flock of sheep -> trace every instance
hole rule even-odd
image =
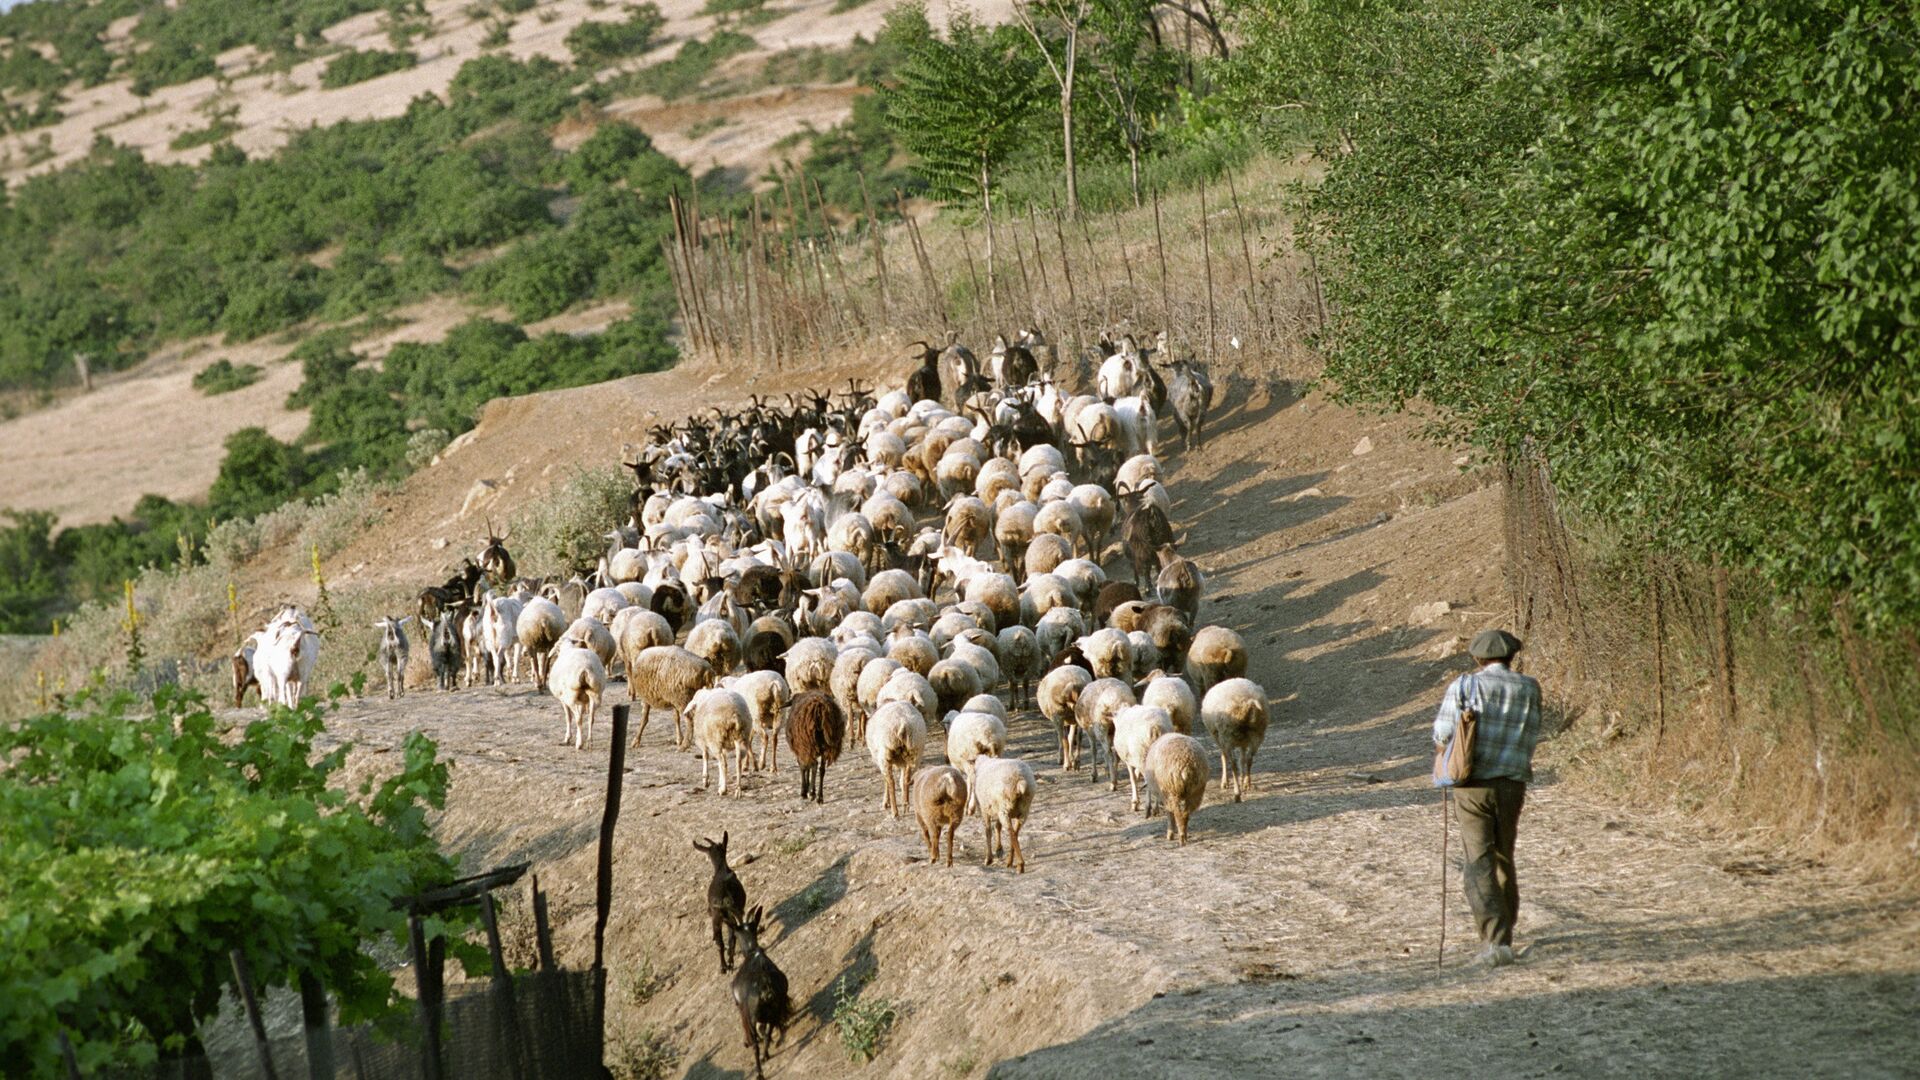
[[[1211,778],[1210,754],[1192,732],[1203,726],[1238,802],[1268,725],[1268,695],[1246,676],[1247,650],[1233,630],[1197,622],[1204,575],[1178,551],[1159,454],[1158,416],[1169,412],[1184,448],[1200,442],[1213,391],[1204,367],[1124,339],[1102,349],[1093,393],[1073,394],[1053,381],[1050,349],[1031,330],[1012,343],[1000,338],[983,366],[964,345],[920,346],[903,389],[819,392],[710,413],[656,429],[628,464],[637,478],[626,521],[613,524],[600,565],[566,583],[515,579],[503,537],[489,536],[480,562],[420,594],[416,615],[380,620],[389,695],[402,693],[409,646],[403,624],[420,619],[438,686],[517,681],[524,666],[561,704],[565,743],[588,747],[611,672],[621,671],[640,715],[631,740],[639,746],[654,709],[673,716],[675,746],[699,752],[703,789],[716,771],[719,794],[740,795],[742,770],[778,772],[781,734],[799,768],[801,797],[823,801],[828,771],[849,739],[866,750],[883,781],[882,807],[895,816],[909,808],[935,861],[944,835],[949,866],[959,825],[976,814],[986,829],[985,863],[1026,869],[1019,834],[1036,798],[1034,763],[1008,754],[1008,727],[1028,702],[1054,727],[1060,769],[1106,771],[1110,791],[1125,770],[1132,809],[1168,816],[1167,837],[1182,843]],[[786,1017],[779,970],[761,953],[735,977],[735,998],[758,1066]],[[715,855],[714,933],[756,939],[754,915],[725,887],[724,836]],[[251,660],[280,653],[293,631],[268,627]],[[932,732],[944,733],[944,763],[922,767]],[[1125,569],[1108,576],[1105,558],[1116,536]]]

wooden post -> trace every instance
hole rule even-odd
[[[84,353],[74,353],[73,360],[80,383],[84,392],[92,392],[93,386],[89,355]]]
[[[1129,321],[1138,326],[1138,299],[1137,288],[1132,270],[1124,233],[1121,228],[1120,215],[1116,214],[1110,218],[1114,231],[1127,281],[1127,291],[1129,306]]]
[[[1665,670],[1665,619],[1663,589],[1657,569],[1654,569],[1650,559],[1649,568],[1652,576],[1656,690],[1656,738],[1652,753],[1657,756],[1662,746],[1666,721]]]
[[[980,282],[972,255],[969,238],[966,231],[963,227],[960,231],[960,242],[968,269],[973,294],[976,319],[985,310],[982,305],[983,297],[980,286]],[[995,324],[999,322],[997,308],[989,315]]]
[[[1718,643],[1716,654],[1722,702],[1722,724],[1725,743],[1732,757],[1736,779],[1740,771],[1740,751],[1735,739],[1735,728],[1738,722],[1738,706],[1735,685],[1735,663],[1731,630],[1729,591],[1729,573],[1716,553],[1712,561],[1712,580],[1715,633]]]
[[[531,904],[535,922],[536,944],[541,972],[550,972],[556,970],[549,919],[546,894],[540,889],[537,873],[532,878],[532,889]]]
[[[440,1045],[441,984],[432,957],[433,951],[426,942],[424,926],[418,912],[409,915],[410,954],[415,973],[418,1013],[422,1036],[422,1080],[442,1080]]]
[[[1206,281],[1208,346],[1207,354],[1209,363],[1215,360],[1217,347],[1213,273],[1211,264],[1208,213],[1205,181],[1199,182],[1200,220],[1202,238],[1203,260]]]
[[[1113,319],[1110,296],[1091,237],[1086,213],[1078,216],[1078,222],[1098,289],[1100,301],[1101,322],[1110,324]]]
[[[1156,186],[1153,190],[1154,222],[1156,249],[1158,257],[1160,284],[1162,299],[1162,328],[1171,331],[1172,323],[1171,310],[1162,226],[1159,192]]]
[[[237,948],[230,951],[230,961],[236,984],[250,1027],[255,1047],[258,1065],[265,1080],[278,1080],[253,981],[249,963],[243,950]]]
[[[890,308],[888,277],[885,263],[883,243],[880,233],[880,227],[868,189],[864,172],[860,172],[859,177],[863,200],[868,220],[873,259],[875,264],[882,309]]]
[[[1071,271],[1070,257],[1064,238],[1064,233],[1060,223],[1060,213],[1057,205],[1051,213],[1058,246],[1062,259],[1063,275],[1067,289],[1076,346],[1080,338],[1082,319],[1081,312],[1078,306],[1076,289]],[[1030,203],[1030,224],[1036,229],[1035,242],[1037,251],[1041,242],[1037,234],[1037,213]]]
[[[1009,227],[1009,232],[1021,277],[1021,282],[1027,309],[1037,315],[1037,297],[1033,286],[1028,276],[1017,225]],[[1040,273],[1040,267],[1036,264],[1035,271],[1036,276]]]
[[[69,1037],[65,1030],[61,1028],[58,1032],[58,1041],[60,1046],[66,1074],[69,1080],[82,1080],[82,1075],[79,1069],[75,1052]]]
[[[334,1080],[336,1074],[328,1005],[324,989],[316,975],[309,971],[303,971],[298,979],[302,1005],[306,1047],[310,1080]]]
[[[506,1058],[510,1073],[516,1078],[527,1075],[524,1045],[521,1037],[519,1012],[514,992],[513,976],[506,966],[494,899],[490,891],[481,894],[480,911],[486,934],[492,973],[490,981],[495,1014],[495,1027],[502,1055]]]
[[[1237,196],[1237,188],[1233,181],[1232,171],[1228,169],[1227,176],[1230,195],[1237,222],[1247,276],[1246,286],[1243,293],[1250,321],[1250,327],[1260,325],[1263,321],[1257,310],[1255,302],[1256,278],[1247,232],[1246,220]]]
[[[614,836],[620,808],[626,743],[630,714],[630,703],[614,705],[612,713],[613,728],[609,754],[607,788],[597,854],[596,903],[593,970],[596,974],[595,1032],[603,1031],[605,1018],[605,981],[604,950],[605,930],[611,908]]]

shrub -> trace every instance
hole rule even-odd
[[[43,511],[7,511],[1,512],[10,524],[0,530],[0,634],[44,633],[60,595],[57,558],[52,539],[53,514]]]
[[[446,430],[438,428],[428,428],[414,432],[408,439],[405,460],[409,470],[416,470],[427,467],[451,442],[451,437]]]
[[[623,22],[586,21],[577,25],[566,35],[565,43],[577,63],[583,66],[602,66],[616,59],[641,53],[651,48],[665,20],[657,6],[650,2],[629,8],[629,17]]]
[[[234,365],[230,360],[222,358],[211,363],[193,376],[190,384],[210,397],[247,387],[260,379],[263,370],[258,366],[250,363]]]
[[[275,507],[296,495],[307,479],[305,455],[297,448],[276,440],[261,427],[247,427],[234,432],[225,442],[225,456],[209,494],[209,506],[222,517],[252,516]]]
[[[240,129],[240,125],[230,120],[223,119],[213,121],[203,128],[185,130],[169,141],[170,150],[181,151],[225,140]]]
[[[755,40],[747,35],[729,30],[717,30],[710,38],[687,40],[672,58],[635,71],[621,80],[623,87],[642,93],[652,93],[670,101],[686,96],[696,91],[721,61],[755,47]]]
[[[417,55],[410,51],[361,50],[342,53],[330,61],[322,73],[320,81],[324,88],[335,89],[411,68],[417,63]]]
[[[850,990],[847,979],[844,975],[836,984],[833,1022],[844,1048],[854,1063],[870,1062],[875,1058],[887,1033],[898,1019],[898,1006],[891,1000],[860,995],[858,986]]]
[[[606,549],[605,533],[627,517],[627,500],[633,486],[621,471],[606,467],[577,470],[563,483],[522,510],[513,520],[512,531],[522,549],[520,564],[524,572],[536,575],[563,576],[592,569]]]

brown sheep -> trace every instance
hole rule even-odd
[[[827,766],[837,761],[843,746],[845,735],[845,720],[841,709],[828,692],[810,691],[795,696],[789,709],[785,725],[789,747],[800,765],[802,798],[824,804],[824,778]]]
[[[929,852],[929,865],[937,864],[939,860],[940,838],[943,829],[947,836],[947,865],[951,868],[957,837],[957,830],[964,819],[969,792],[967,780],[959,770],[951,766],[938,766],[922,771],[912,785],[911,804]]]

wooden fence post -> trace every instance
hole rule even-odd
[[[1156,185],[1153,191],[1155,241],[1159,267],[1160,288],[1162,299],[1162,328],[1167,329],[1171,337],[1172,319],[1161,215],[1159,191]]]
[[[864,172],[860,172],[859,178],[863,200],[868,220],[873,259],[875,264],[882,310],[890,308],[888,277],[885,261],[883,245],[879,224],[869,192]]]
[[[531,904],[535,923],[536,945],[541,972],[550,972],[556,970],[549,919],[546,894],[540,889],[538,877],[536,873],[532,878],[532,886]]]
[[[1210,363],[1215,360],[1217,348],[1216,323],[1213,275],[1211,261],[1206,184],[1202,179],[1199,184],[1200,218],[1204,270],[1206,282],[1207,309],[1208,359]]]
[[[480,912],[485,931],[492,970],[490,988],[495,1014],[495,1033],[501,1044],[500,1049],[508,1064],[510,1073],[517,1078],[526,1076],[528,1068],[520,1027],[520,1015],[515,997],[513,977],[506,965],[497,919],[496,906],[490,890],[480,896]]]
[[[306,1047],[310,1080],[334,1080],[336,1075],[329,1012],[325,991],[317,976],[309,971],[303,971],[298,979],[302,1005]],[[437,1031],[433,1045],[438,1048]]]
[[[257,1061],[264,1080],[278,1080],[253,981],[249,963],[243,950],[237,948],[230,951],[230,960],[235,980],[249,1024],[255,1047]]]
[[[422,1037],[422,1080],[441,1080],[442,1070],[440,1022],[442,988],[439,971],[433,961],[434,950],[426,942],[424,924],[416,911],[409,916],[410,955],[415,974],[417,1001]]]
[[[626,742],[631,705],[624,703],[614,706],[612,714],[613,728],[609,755],[607,788],[597,854],[596,905],[593,970],[596,976],[595,1017],[594,1029],[596,1033],[605,1031],[606,979],[604,961],[605,931],[611,908],[614,835],[620,809]]]

